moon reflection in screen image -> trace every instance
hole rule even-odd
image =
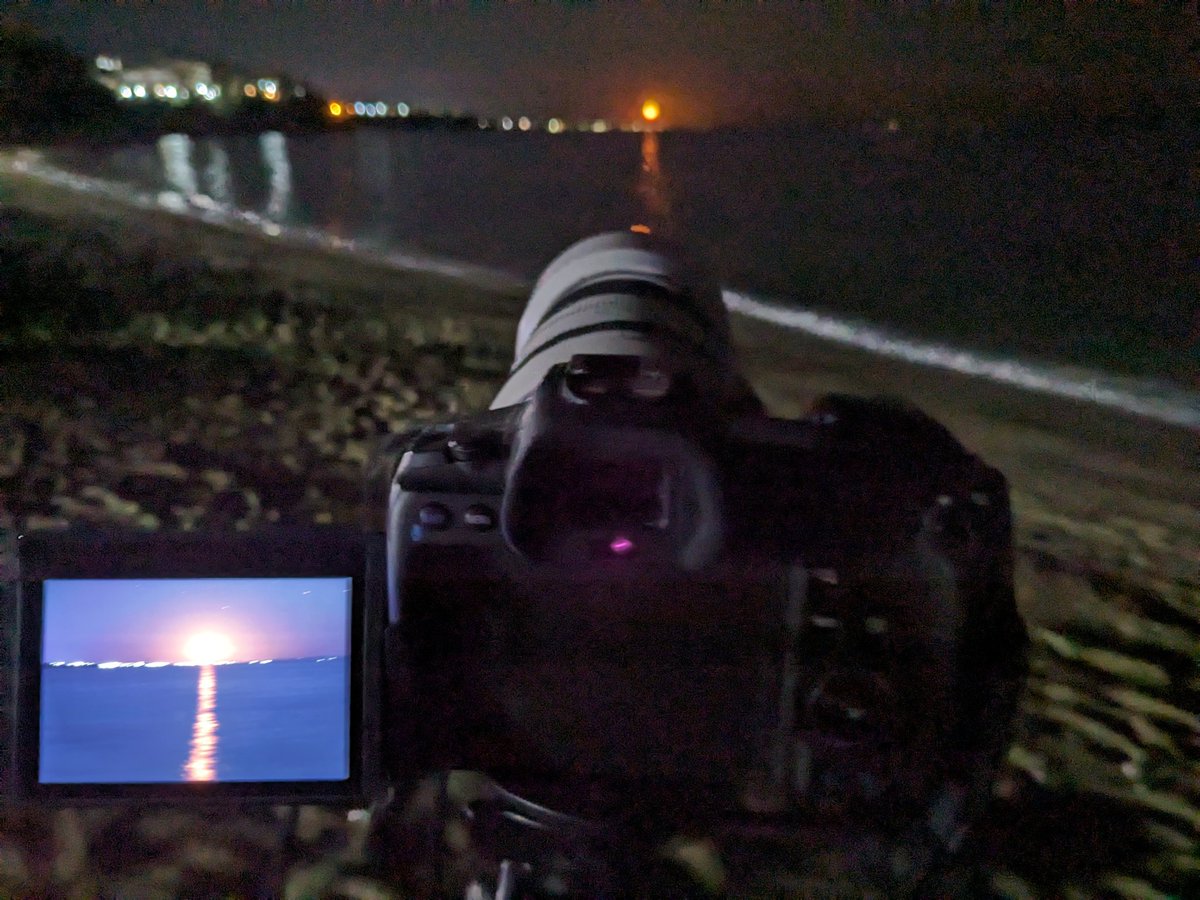
[[[38,777],[42,783],[109,784],[134,783],[340,781],[349,776],[351,577],[49,579],[44,583]]]
[[[200,668],[197,690],[197,705],[189,756],[184,768],[184,778],[189,781],[212,781],[216,779],[217,744],[216,689],[216,675],[214,665],[204,665]]]

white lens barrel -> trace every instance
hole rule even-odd
[[[518,325],[514,361],[509,377],[493,402],[493,409],[520,403],[536,388],[551,367],[578,354],[645,356],[668,362],[677,371],[689,371],[716,400],[741,386],[730,345],[728,320],[719,287],[667,246],[649,236],[630,232],[609,232],[580,241],[559,255],[540,276]]]

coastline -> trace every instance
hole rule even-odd
[[[1021,733],[1000,792],[1007,814],[990,833],[999,877],[1033,878],[1002,844],[1034,800],[1112,801],[1114,811],[1140,824],[1168,827],[1188,835],[1200,828],[1200,791],[1187,779],[1200,745],[1200,724],[1163,713],[1159,703],[1179,713],[1197,707],[1200,690],[1193,663],[1200,646],[1200,483],[1195,430],[887,357],[735,315],[733,328],[738,355],[751,382],[775,415],[797,415],[823,391],[900,395],[926,410],[1010,479],[1016,523],[1018,600],[1033,635],[1034,674]],[[455,404],[480,404],[499,381],[524,298],[515,285],[472,283],[440,273],[406,271],[387,261],[273,236],[252,225],[219,225],[4,174],[0,178],[0,213],[9,208],[101,234],[122,246],[150,242],[170,259],[200,259],[219,276],[243,279],[259,293],[277,291],[319,308],[332,320],[381,317],[422,333],[395,353],[415,357],[391,383],[384,374],[362,389],[378,393],[412,390],[415,418],[443,416]],[[215,485],[230,474],[235,489],[270,462],[197,454],[198,482]],[[338,466],[316,480],[326,499],[338,500],[356,476],[349,438],[327,454]],[[210,442],[250,421],[258,431],[272,431],[251,403],[227,401],[233,412],[197,410],[198,418],[220,423]],[[489,356],[473,375],[456,372],[440,353],[444,344]],[[140,476],[177,484],[182,463],[162,458],[138,462]],[[296,509],[337,518],[359,501],[347,494],[341,505],[325,506],[305,493]],[[1139,766],[1136,778],[1096,749],[1125,748]],[[336,440],[320,421],[296,425],[298,442],[316,429],[321,450]],[[89,485],[78,484],[79,497],[100,496],[104,514],[120,512],[123,494],[88,494]],[[1200,865],[1200,843],[1189,835],[1187,849],[1171,851]],[[71,413],[75,399],[66,394],[46,403]],[[387,350],[387,340],[366,349],[362,369],[371,370],[370,354]],[[338,353],[335,328],[320,337],[329,353]],[[255,485],[257,501],[271,507],[271,489]],[[96,463],[83,470],[102,481],[106,464]],[[118,462],[108,434],[110,463],[128,468],[128,453]],[[338,417],[337,395],[319,408]],[[86,509],[78,504],[58,507],[63,516]],[[1137,710],[1125,690],[1148,701]],[[1134,867],[1115,856],[1114,872]],[[1164,797],[1175,803],[1163,825]],[[290,477],[306,471],[301,457]],[[206,498],[225,496],[214,486]]]

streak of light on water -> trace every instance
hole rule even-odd
[[[199,672],[197,692],[197,705],[189,756],[183,770],[186,781],[216,781],[217,744],[218,740],[217,732],[218,724],[216,713],[216,675],[214,665],[203,665]]]

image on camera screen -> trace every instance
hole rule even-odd
[[[42,784],[337,781],[349,778],[351,577],[269,578],[50,579],[44,582],[40,710],[39,779]]]

